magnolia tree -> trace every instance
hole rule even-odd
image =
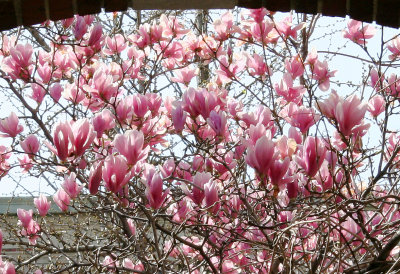
[[[3,97],[15,106],[1,112],[0,177],[4,186],[11,178],[24,181],[36,176],[55,191],[49,195],[33,192],[32,210],[17,209],[18,224],[7,213],[1,216],[0,247],[10,244],[22,252],[18,257],[3,254],[0,267],[3,273],[26,272],[45,273],[49,272],[224,273],[261,273],[396,272],[400,267],[399,260],[400,224],[399,197],[400,138],[398,124],[400,87],[394,69],[400,56],[400,37],[384,39],[383,30],[350,19],[342,32],[343,44],[357,46],[355,51],[329,52],[325,49],[311,49],[310,44],[318,16],[289,15],[281,19],[267,9],[225,12],[217,17],[209,14],[207,32],[193,20],[163,15],[151,22],[132,27],[119,27],[127,22],[127,15],[113,14],[113,20],[107,22],[100,16],[78,16],[58,22],[47,22],[37,27],[2,36],[0,73]],[[332,67],[331,56],[340,54],[363,64],[364,71],[346,85],[338,85],[335,74],[347,66]],[[379,45],[367,41],[380,34]],[[51,204],[58,206],[59,212],[48,212]],[[376,55],[369,50],[372,45],[378,48]]]

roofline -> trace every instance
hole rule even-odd
[[[348,15],[354,19],[367,22],[375,21],[380,25],[398,28],[400,25],[400,1],[396,0],[200,0],[91,0],[0,0],[0,30],[5,30],[23,25],[27,26],[40,23],[50,19],[54,21],[72,17],[76,14],[83,15],[100,13],[103,9],[107,12],[120,11],[124,11],[130,8],[137,10],[148,10],[155,9],[160,10],[215,9],[231,9],[235,7],[254,8],[266,7],[269,10],[283,12],[293,10],[302,13],[314,14],[321,13],[328,16],[337,16],[344,17]]]

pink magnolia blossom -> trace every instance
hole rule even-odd
[[[133,263],[129,258],[125,258],[123,261],[123,267],[127,268],[128,269],[133,270],[140,273],[145,271],[144,265],[141,263],[133,264]]]
[[[224,55],[223,55],[219,58],[218,62],[219,60],[220,69],[216,70],[217,84],[222,85],[229,83],[234,79],[238,79],[239,73],[243,71],[246,65],[246,59],[243,55],[241,58],[230,60]]]
[[[26,236],[28,238],[29,242],[31,245],[35,245],[36,244],[36,240],[39,236],[38,234],[40,231],[40,227],[38,223],[36,221],[32,220],[27,228],[22,228],[21,233],[22,236]]]
[[[328,64],[326,60],[324,62],[316,61],[313,67],[312,72],[312,78],[316,80],[318,80],[318,86],[322,91],[326,91],[329,89],[330,85],[330,81],[329,79],[335,75],[336,71],[329,71],[328,68]]]
[[[220,207],[219,199],[218,195],[219,191],[215,181],[211,180],[204,184],[205,206],[210,213],[215,214],[216,214]]]
[[[124,76],[123,73],[124,71],[122,67],[115,62],[111,62],[110,65],[105,68],[106,72],[107,70],[109,74],[110,73],[114,82],[122,80]]]
[[[218,113],[213,110],[212,110],[209,116],[209,118],[207,118],[207,122],[209,126],[213,129],[217,136],[224,136],[226,130],[227,124],[227,119],[226,115],[224,111],[221,111]]]
[[[316,180],[320,189],[317,190],[322,192],[332,188],[333,184],[333,179],[330,173],[330,171],[328,167],[328,161],[326,161],[321,167],[318,174],[316,176]],[[326,155],[328,155],[329,151],[328,151]]]
[[[127,221],[128,226],[132,235],[134,236],[136,233],[136,227],[133,219],[128,218]]]
[[[22,141],[20,143],[21,148],[23,149],[25,153],[30,154],[30,155],[28,156],[33,157],[34,154],[38,153],[38,152],[40,148],[40,144],[38,139],[35,135],[31,134],[32,135],[29,135]]]
[[[123,265],[123,267],[128,269],[131,270],[135,270],[135,266],[132,261],[128,258],[125,258],[123,261],[122,267]]]
[[[101,113],[97,113],[93,118],[92,122],[94,129],[95,130],[97,134],[97,138],[101,138],[104,132],[104,131],[109,130],[115,127],[114,115],[112,114],[110,110],[106,109],[103,109]]]
[[[224,260],[222,263],[222,273],[231,274],[237,274],[241,273],[237,270],[237,267],[235,263],[231,260]],[[245,265],[246,265],[246,263],[242,263]]]
[[[133,113],[132,100],[132,96],[129,96],[125,98],[117,101],[116,116],[116,117],[121,124],[125,124],[127,125],[131,123]]]
[[[183,25],[178,18],[177,18],[173,16],[167,16],[163,13],[160,17],[160,24],[162,32],[162,33],[158,32],[158,36],[163,37],[174,37],[179,38],[190,31],[189,29],[185,29]]]
[[[256,125],[260,123],[267,129],[271,131],[271,135],[273,136],[274,135],[276,131],[276,127],[274,125],[274,121],[270,109],[262,105],[259,105],[256,111],[257,112],[247,113],[240,113],[238,118],[240,118],[246,125],[248,127],[251,125]]]
[[[160,22],[160,24],[153,23],[150,27],[150,32],[151,36],[150,39],[152,43],[156,43],[160,41],[169,40],[165,38],[169,36],[164,36],[167,32],[168,34],[168,26],[167,20],[164,21]],[[172,24],[178,23],[172,28],[176,27],[181,28],[181,26],[177,19],[175,17],[174,20],[173,20],[177,21]],[[167,18],[162,15],[160,16],[164,18],[164,19]],[[172,25],[171,23],[170,26]]]
[[[167,69],[169,64],[173,65],[176,64],[176,60],[180,60],[182,58],[183,54],[183,47],[181,43],[177,41],[168,42],[166,41],[161,41],[160,44],[155,47],[158,52],[162,55],[165,60],[164,65]],[[168,68],[172,70],[172,67]]]
[[[272,71],[269,66],[265,63],[263,58],[259,55],[255,53],[251,55],[247,53],[246,57],[247,59],[246,64],[248,68],[249,72],[250,75],[255,76],[259,76],[264,80],[266,79],[266,75],[272,76],[271,75],[273,74]]]
[[[331,151],[327,151],[326,155],[326,159],[328,164],[328,167],[331,169],[335,167],[337,163],[338,159],[337,154],[335,152]]]
[[[314,66],[314,65],[318,59],[318,54],[316,48],[313,47],[309,52],[307,56],[307,62],[310,66]]]
[[[21,45],[19,44],[14,47],[10,48],[10,54],[13,60],[16,64],[22,68],[26,68],[33,63],[31,58],[33,51],[33,47],[29,44]]]
[[[99,162],[94,163],[90,169],[89,176],[89,180],[88,187],[91,194],[94,195],[98,192],[99,187],[102,180],[102,172],[103,162],[101,161]]]
[[[386,103],[384,98],[380,95],[375,95],[374,97],[369,100],[368,109],[368,110],[374,118],[375,117],[376,117],[385,110],[385,107]]]
[[[261,105],[260,104],[257,108],[256,112],[254,113],[256,118],[256,124],[258,123],[262,123],[266,128],[267,129],[271,131],[271,136],[273,136],[274,135],[276,131],[276,127],[274,125],[274,118],[272,117],[272,113],[270,109],[268,107]]]
[[[185,185],[182,187],[185,194],[191,199],[198,205],[202,205],[201,204],[205,196],[204,189],[204,185],[210,181],[212,180],[212,176],[210,173],[206,172],[199,172],[193,177],[192,181],[193,183],[192,193],[190,193],[188,189]]]
[[[102,177],[105,183],[106,188],[111,192],[116,193],[122,189],[122,187],[126,185],[129,181],[131,177],[131,173],[128,170],[128,166],[127,162],[123,156],[119,155],[115,156],[111,155],[104,160],[104,165],[102,171]]]
[[[138,117],[141,118],[145,117],[149,110],[147,97],[143,95],[139,94],[135,94],[134,96],[130,97],[132,106],[133,114],[134,114]]]
[[[262,22],[266,14],[267,15],[271,13],[266,9],[264,8],[260,8],[258,9],[249,9],[244,11],[246,15],[247,14],[251,17],[252,17],[254,21],[258,23]]]
[[[10,116],[1,120],[0,123],[0,132],[4,133],[5,134],[0,134],[0,137],[9,137],[13,138],[23,131],[23,126],[19,124],[19,120],[15,113],[11,112]]]
[[[156,173],[149,176],[147,176],[146,181],[147,188],[146,189],[145,194],[149,202],[150,207],[154,209],[159,209],[164,203],[167,196],[169,192],[168,188],[165,192],[163,189],[163,181],[161,177],[158,173]]]
[[[328,143],[332,145],[336,148],[340,150],[343,150],[347,148],[347,145],[344,141],[343,143],[342,137],[339,133],[338,131],[335,131],[332,138],[328,140]]]
[[[140,49],[144,49],[144,48],[152,43],[152,41],[150,35],[150,30],[151,26],[147,23],[140,25],[138,31],[137,29],[138,34],[133,36],[129,37],[129,40]]]
[[[330,97],[323,101],[318,101],[316,105],[323,115],[324,115],[329,118],[334,119],[335,117],[335,113],[336,107],[338,104],[342,99],[340,98],[335,90],[332,90],[331,94],[328,96]]]
[[[190,218],[191,217],[191,213],[193,209],[193,208],[189,199],[185,197],[180,201],[178,205],[175,205],[174,210],[175,213],[173,217],[173,220],[179,223],[181,223]]]
[[[171,113],[172,120],[174,127],[177,132],[181,132],[184,128],[187,116],[187,114],[183,109],[183,103],[179,101],[176,101],[173,103],[173,107]]]
[[[293,199],[297,197],[299,192],[299,186],[297,181],[294,181],[290,182],[286,185],[287,193],[289,199]]]
[[[295,153],[297,149],[297,145],[296,141],[292,138],[289,138],[284,135],[280,137],[279,137],[277,141],[276,142],[277,150],[278,150],[280,154],[280,158],[285,159],[283,158],[287,157],[291,158],[294,153]]]
[[[188,86],[194,76],[195,77],[198,73],[198,69],[196,69],[189,67],[184,67],[186,68],[179,69],[174,71],[174,72],[176,75],[176,77],[172,77],[171,80],[171,81],[184,84],[184,85]]]
[[[204,41],[203,41],[201,36],[197,36],[193,33],[188,33],[186,36],[186,38],[184,44],[184,48],[188,49],[187,50],[186,55],[188,57],[193,57],[197,55],[202,55],[202,53],[201,53],[203,49],[202,45]],[[209,39],[209,37],[206,38]]]
[[[50,208],[51,204],[51,202],[46,199],[48,198],[44,195],[42,193],[39,197],[34,199],[34,203],[40,215],[40,216],[45,217],[47,214]]]
[[[182,99],[183,99],[184,110],[188,112],[192,117],[196,117],[201,114],[205,119],[209,117],[210,112],[218,105],[218,101],[216,95],[204,89],[195,89],[190,87],[183,95]]]
[[[232,195],[229,201],[229,208],[231,211],[232,217],[236,218],[239,213],[241,208],[243,204],[243,201],[241,200],[239,195]]]
[[[106,37],[105,42],[107,46],[107,49],[104,50],[105,53],[109,55],[117,54],[121,53],[125,48],[126,50],[127,45],[125,41],[125,39],[121,34],[117,34],[113,37]]]
[[[88,24],[85,22],[84,17],[80,16],[76,16],[76,20],[75,25],[73,30],[75,37],[76,41],[77,40],[83,39],[82,38],[87,31]]]
[[[144,148],[144,137],[142,132],[135,130],[127,130],[123,135],[119,134],[115,137],[114,142],[115,149],[122,155],[127,159],[127,165],[135,165],[139,161],[146,158],[149,151],[149,147]]]
[[[291,103],[282,110],[280,115],[283,115],[284,119],[288,122],[293,126],[299,128],[300,130],[303,134],[307,132],[311,126],[312,126],[320,119],[319,115],[315,113],[314,109],[305,107],[303,106],[298,107],[295,103]]]
[[[111,256],[107,255],[104,259],[102,263],[104,267],[105,267],[110,271],[115,272],[113,271],[116,267],[116,264],[118,264]]]
[[[343,212],[339,212],[330,217],[333,223],[338,224],[338,229],[334,230],[332,234],[334,240],[338,241],[338,240],[344,243],[350,243],[354,245],[358,246],[364,238],[365,237],[363,234],[361,229],[351,216],[348,216],[345,220],[341,220],[343,219],[342,215],[344,215]]]
[[[71,174],[67,175],[65,175],[64,180],[64,184],[63,182],[62,186],[64,190],[70,197],[72,199],[76,198],[82,190],[83,186],[79,185],[78,184],[76,181],[76,175],[73,171]]]
[[[34,100],[39,104],[41,104],[43,100],[45,95],[46,95],[46,91],[41,85],[34,83],[32,83],[32,92],[30,97]]]
[[[294,86],[292,77],[287,73],[285,73],[280,83],[276,83],[274,84],[274,88],[276,91],[278,95],[282,96],[285,100],[287,102],[292,102],[296,104],[300,104],[303,97],[303,95],[306,91],[306,89],[302,85],[298,86]]]
[[[246,162],[258,172],[262,177],[268,175],[269,168],[276,158],[275,148],[275,144],[271,139],[266,136],[263,136],[257,140],[255,146],[249,146],[247,152],[246,158]]]
[[[100,23],[98,23],[94,25],[90,33],[90,36],[88,41],[88,45],[98,50],[101,46],[101,42],[103,41],[103,32],[102,27]]]
[[[23,168],[23,173],[26,173],[33,167],[32,160],[29,156],[25,154],[22,158],[18,158],[19,164],[20,162],[20,167]]]
[[[15,274],[16,272],[14,264],[11,262],[5,262],[0,265],[0,271],[4,274]]]
[[[392,54],[390,56],[389,54],[389,59],[392,61],[396,59],[400,56],[400,37],[396,37],[398,38],[392,40],[391,45],[390,43],[387,47]]]
[[[21,235],[26,236],[27,236],[30,242],[30,244],[34,244],[36,243],[36,239],[38,236],[37,234],[40,230],[40,226],[32,218],[33,211],[31,210],[27,211],[21,208],[17,209],[17,214],[19,219],[18,224],[22,226]]]
[[[0,179],[7,174],[10,168],[10,165],[7,160],[8,159],[11,157],[10,148],[8,148],[2,145],[0,145]]]
[[[42,81],[42,83],[44,83],[46,84],[50,82],[52,74],[52,69],[49,64],[45,63],[44,65],[38,65],[37,68],[38,75],[39,75]]]
[[[373,26],[366,24],[366,26],[362,27],[363,23],[362,22],[351,19],[350,19],[347,25],[347,29],[343,31],[343,34],[344,38],[347,38],[358,44],[363,45],[365,45],[367,42],[364,40],[372,38],[376,34],[376,30]]]
[[[317,173],[325,159],[325,155],[327,150],[323,141],[316,137],[308,136],[305,141],[302,150],[299,150],[299,152],[295,159],[297,163],[305,172],[309,177],[314,177]]]
[[[368,107],[367,103],[362,103],[358,97],[353,95],[348,98],[340,100],[335,109],[335,118],[338,123],[340,132],[346,136],[351,135],[353,130],[355,126],[360,125],[365,115],[365,113]]]
[[[395,133],[391,133],[387,141],[388,142],[387,147],[386,158],[389,159],[392,157],[393,153],[400,145],[400,137]],[[398,160],[398,157],[394,158],[397,160]]]
[[[276,24],[276,25],[278,32],[286,38],[290,36],[294,38],[295,39],[297,39],[297,32],[302,29],[307,25],[305,24],[307,23],[303,22],[297,25],[293,25],[292,21],[292,17],[291,15],[287,17],[282,21],[277,23]]]
[[[192,164],[192,170],[199,172],[205,171],[204,170],[204,166],[205,164],[204,157],[200,155],[196,155],[193,157]]]
[[[62,211],[67,211],[68,209],[69,203],[70,205],[71,200],[70,196],[62,189],[60,189],[53,195],[53,199],[54,201]]]
[[[175,170],[176,166],[174,161],[175,160],[171,158],[164,162],[163,166],[160,166],[160,171],[164,179],[172,175]]]
[[[46,66],[50,66],[51,61],[52,57],[51,54],[45,51],[40,49],[38,53],[38,65],[43,66],[48,65]]]
[[[280,185],[289,167],[290,161],[289,157],[285,157],[282,161],[278,159],[273,162],[269,168],[268,174],[271,182],[273,185],[278,186]]]
[[[226,152],[226,151],[222,149],[218,152],[226,155],[223,157],[217,156],[215,160],[208,158],[206,158],[206,166],[210,161],[211,163],[212,169],[216,171],[220,176],[220,179],[223,180],[230,176],[230,175],[229,171],[234,169],[237,163],[235,159],[234,158],[234,153],[231,151]]]
[[[217,34],[216,35],[215,39],[221,41],[228,39],[231,34],[235,31],[237,27],[233,25],[233,17],[232,13],[228,11],[224,14],[218,19],[213,22],[214,28]]]
[[[70,138],[73,145],[74,153],[76,157],[83,155],[86,150],[92,143],[94,139],[96,134],[95,135],[93,127],[90,123],[89,120],[85,118],[86,119],[81,119],[75,122],[71,127],[72,135],[69,135]]]
[[[69,18],[62,20],[61,21],[63,28],[67,29],[68,28],[74,23],[74,19],[76,18],[72,17],[70,18]]]
[[[63,92],[61,93],[63,97],[67,100],[72,102],[75,104],[81,103],[85,98],[85,94],[82,89],[77,87],[77,84],[66,84]]]
[[[52,85],[49,90],[50,96],[55,100],[53,101],[58,102],[61,97],[62,92],[63,90],[62,86],[58,83],[56,83]]]
[[[32,210],[26,211],[28,210],[20,209],[21,208],[17,209],[17,215],[19,219],[20,224],[25,228],[28,228],[31,223],[33,220],[32,218],[33,212]]]
[[[297,144],[301,144],[302,142],[302,136],[300,132],[294,127],[293,126],[289,128],[288,137],[294,140]]]
[[[70,124],[67,122],[61,123],[63,122],[60,122],[55,125],[55,127],[53,131],[53,143],[55,147],[54,149],[51,145],[47,144],[50,149],[58,156],[61,161],[65,161],[71,155],[69,155],[72,149],[72,145],[69,140],[73,140],[73,133]]]
[[[159,115],[160,108],[162,103],[162,99],[160,95],[155,93],[147,93],[145,96],[146,104],[153,117]]]
[[[79,62],[78,60],[75,52],[71,51],[65,52],[61,51],[57,51],[54,55],[54,57],[53,62],[57,69],[53,72],[52,76],[57,79],[59,79],[64,75],[68,77],[70,77],[71,73],[71,70],[76,69],[76,64],[77,66]]]
[[[370,77],[371,81],[369,82],[370,86],[374,88],[374,89],[379,91],[382,87],[383,81],[384,83],[384,78],[385,78],[383,74],[378,73],[378,72],[374,67],[370,72]]]
[[[387,83],[388,87],[386,90],[390,95],[397,97],[399,97],[400,93],[400,82],[399,84],[400,78],[396,74],[392,73],[387,79]]]
[[[267,131],[264,125],[260,123],[259,122],[256,126],[252,125],[250,125],[250,127],[248,131],[249,139],[247,140],[246,141],[250,143],[250,144],[254,146],[259,139],[264,136],[266,136],[270,137],[271,135],[270,131]]]
[[[33,69],[32,65],[33,63],[31,58],[33,51],[32,46],[28,44],[24,45],[19,44],[14,47],[10,47],[10,55],[5,58],[2,63],[2,69],[7,73],[8,73],[13,80],[20,79],[27,81],[29,80],[31,74]]]
[[[10,50],[14,45],[15,47],[17,37],[16,36],[12,36],[10,37],[6,35],[4,35],[2,39],[2,43],[0,51],[0,56],[9,56],[10,54]]]
[[[84,85],[84,89],[91,94],[94,98],[102,100],[108,102],[114,97],[117,96],[118,92],[118,86],[114,81],[112,76],[103,69],[99,69],[94,73],[93,78],[89,85]]]
[[[304,66],[303,61],[302,61],[300,56],[298,55],[297,55],[293,57],[285,60],[285,67],[287,71],[291,76],[294,80],[295,79],[300,76],[303,75],[304,71]]]
[[[275,43],[276,43],[279,38],[279,34],[278,33],[274,28],[274,23],[269,19],[265,20],[264,20],[259,23],[255,24],[251,24],[249,31],[251,37],[257,41],[263,42],[264,44]]]
[[[342,232],[341,230],[341,235],[343,235],[344,239],[342,238],[340,239],[344,242],[348,242],[347,243],[351,242],[352,244],[359,245],[364,238],[364,236],[359,226],[352,218],[348,217],[342,224],[341,222],[341,226]],[[359,240],[351,240],[355,238]]]

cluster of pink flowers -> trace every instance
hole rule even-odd
[[[163,213],[177,230],[188,225],[197,226],[196,237],[179,237],[180,244],[164,243],[165,253],[172,258],[184,257],[193,261],[200,260],[209,251],[208,269],[216,268],[224,273],[269,272],[276,257],[263,243],[282,241],[295,260],[314,260],[312,253],[318,250],[319,237],[317,231],[321,226],[328,240],[352,248],[363,246],[357,254],[365,254],[367,240],[357,218],[339,208],[323,208],[332,212],[328,220],[319,219],[311,214],[298,221],[297,210],[301,210],[301,202],[320,200],[333,205],[347,199],[360,199],[359,168],[365,163],[361,155],[365,148],[361,142],[370,127],[366,117],[367,109],[376,122],[389,106],[389,98],[399,98],[400,86],[395,75],[387,79],[375,70],[371,71],[371,86],[374,90],[368,101],[355,95],[339,96],[339,92],[329,89],[336,72],[313,50],[306,56],[297,53],[281,60],[283,65],[280,79],[276,81],[270,76],[278,74],[260,50],[250,54],[240,47],[244,44],[264,48],[294,41],[306,24],[294,24],[291,16],[275,23],[269,11],[260,9],[244,12],[240,26],[234,23],[232,13],[227,12],[214,22],[212,35],[195,35],[174,17],[161,16],[158,23],[141,25],[132,35],[108,34],[93,16],[77,17],[63,21],[62,26],[74,37],[60,37],[51,44],[51,52],[37,51],[28,44],[6,42],[14,39],[6,36],[3,40],[1,67],[11,81],[23,81],[30,93],[26,102],[30,107],[33,121],[42,110],[48,116],[60,110],[50,128],[41,135],[31,131],[30,121],[24,127],[14,112],[0,121],[0,137],[14,140],[11,149],[0,145],[0,178],[9,173],[11,152],[21,155],[20,165],[26,173],[45,165],[54,167],[53,174],[61,182],[53,198],[55,204],[65,213],[85,196],[94,195],[111,203],[122,212],[132,239],[140,232],[133,219],[127,217],[130,210],[140,209],[153,219]],[[33,246],[39,238],[41,229],[31,210],[18,209],[20,232]],[[361,215],[368,221],[367,232],[378,235],[385,223],[397,221],[400,217],[392,207],[387,207],[384,216],[378,216],[365,209]],[[363,46],[375,34],[372,28],[351,19],[343,36]],[[103,267],[111,271],[119,267],[143,272],[145,267],[142,263],[110,252],[103,260]],[[384,146],[386,163],[399,162],[399,136],[393,132]],[[162,74],[176,88],[176,98],[158,93],[154,78]],[[40,216],[46,218],[51,204],[43,194],[33,201]],[[250,107],[246,109],[240,93],[233,94],[231,87],[249,79],[252,83],[239,85],[242,90],[251,92]],[[196,83],[201,73],[195,64],[210,65],[211,77],[207,83]],[[398,37],[388,48],[392,54],[389,58],[394,61],[400,54]],[[268,82],[270,95],[252,90],[252,85]],[[279,229],[290,232],[293,239],[287,242],[275,232]],[[173,147],[176,139],[180,139],[186,148]],[[11,269],[10,264],[0,261],[0,269]],[[236,42],[238,50],[226,42],[231,39]],[[324,100],[320,98],[321,91],[330,93]],[[333,258],[320,263],[329,267]],[[150,70],[148,64],[153,64],[158,70]],[[39,130],[48,125],[42,122],[38,126]],[[371,195],[378,195],[375,187]]]
[[[39,236],[38,234],[40,231],[40,227],[38,223],[33,219],[33,211],[31,210],[27,211],[23,209],[19,209],[18,208],[17,213],[19,219],[18,224],[22,227],[21,234],[22,235],[28,237],[29,241],[31,245],[35,245],[36,244],[36,240]]]
[[[364,45],[367,43],[366,39],[368,39],[372,38],[375,34],[376,33],[376,29],[372,26],[367,24],[363,25],[363,23],[359,21],[350,19],[347,25],[347,29],[343,31],[343,37],[351,40],[356,43],[362,45],[366,46]]]

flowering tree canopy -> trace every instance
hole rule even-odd
[[[4,109],[0,123],[0,185],[11,179],[24,181],[36,176],[46,183],[53,193],[33,193],[31,210],[17,209],[18,225],[6,214],[0,216],[0,250],[7,245],[19,246],[22,253],[20,257],[2,256],[0,268],[4,273],[26,272],[49,273],[73,272],[200,273],[316,273],[378,271],[395,271],[399,269],[400,216],[399,205],[400,129],[397,124],[400,88],[395,70],[400,54],[400,37],[385,39],[382,30],[378,54],[371,54],[369,42],[379,32],[372,26],[350,19],[342,34],[343,44],[354,44],[361,55],[310,47],[318,17],[289,14],[282,18],[265,9],[230,11],[195,22],[173,15],[162,15],[144,24],[138,13],[132,26],[133,13],[113,14],[110,21],[101,16],[78,16],[58,22],[46,22],[36,27],[3,34],[0,50],[2,96],[14,105]],[[346,66],[334,68],[331,57],[339,54],[363,64],[364,73],[350,83],[340,83],[336,76]],[[48,212],[55,203],[63,214]],[[63,225],[64,234],[54,224]]]

